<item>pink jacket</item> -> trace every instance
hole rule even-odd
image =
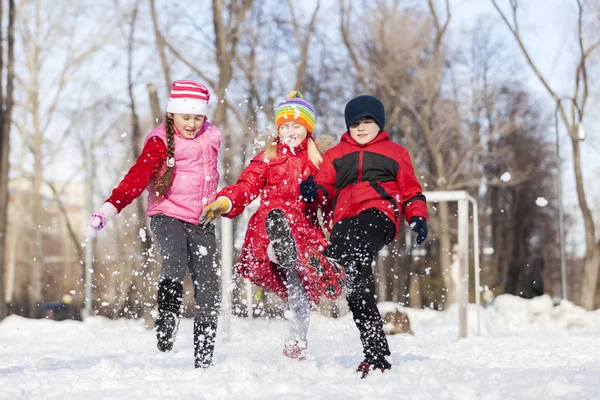
[[[147,216],[162,214],[187,222],[198,225],[200,216],[205,205],[215,200],[215,196],[219,180],[219,174],[217,168],[218,157],[221,141],[221,134],[217,127],[206,121],[199,133],[194,139],[185,139],[177,133],[174,135],[175,141],[175,163],[172,183],[165,195],[155,201],[151,201],[154,190],[154,180],[148,185],[149,199],[147,210]],[[158,136],[166,143],[165,124],[161,124],[147,135],[144,145],[153,137]],[[167,166],[164,162],[159,172],[156,176],[160,176]]]

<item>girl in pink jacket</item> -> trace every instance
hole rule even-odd
[[[161,252],[162,262],[158,290],[158,315],[155,321],[158,350],[166,352],[172,349],[182,312],[183,280],[187,269],[193,279],[195,304],[194,329],[195,368],[205,368],[211,365],[219,310],[219,269],[214,224],[203,226],[198,223],[204,207],[214,200],[219,179],[217,162],[221,139],[220,131],[205,118],[210,94],[206,87],[193,81],[180,80],[173,83],[164,123],[155,128],[146,137],[142,154],[100,209],[92,215],[86,228],[87,239],[95,237],[108,221],[147,189],[149,196],[147,216],[151,217],[151,230]]]

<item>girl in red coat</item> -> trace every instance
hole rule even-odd
[[[288,302],[291,313],[289,334],[284,343],[284,355],[297,359],[304,359],[306,354],[310,304],[317,304],[322,293],[331,298],[338,298],[341,293],[336,271],[330,267],[322,254],[327,242],[317,218],[317,208],[302,202],[298,183],[311,174],[316,174],[323,158],[312,137],[315,120],[314,108],[297,92],[293,92],[289,97],[276,108],[276,127],[279,135],[268,142],[266,149],[255,156],[243,171],[237,183],[226,187],[217,194],[217,200],[205,207],[203,217],[206,224],[220,214],[229,218],[237,217],[256,197],[261,196],[260,206],[249,221],[240,257],[236,265],[236,272],[262,288],[275,292]]]

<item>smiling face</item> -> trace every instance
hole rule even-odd
[[[278,132],[279,140],[287,145],[292,148],[294,148],[304,141],[306,138],[308,133],[306,128],[302,125],[298,123],[291,122],[287,122],[280,125]]]
[[[191,139],[195,137],[203,126],[205,119],[204,115],[183,114],[179,114],[171,114],[175,126],[180,134],[187,139]]]
[[[361,119],[355,123],[349,126],[349,132],[354,141],[360,144],[366,144],[373,140],[377,136],[380,131],[380,129],[374,119],[367,117]]]

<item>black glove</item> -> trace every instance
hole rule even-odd
[[[413,216],[410,222],[410,226],[413,231],[417,233],[416,243],[419,245],[424,242],[427,237],[428,233],[428,226],[426,221],[423,217]]]
[[[300,183],[300,191],[302,195],[303,200],[308,203],[314,202],[317,197],[318,191],[318,187],[313,175],[311,175]]]

